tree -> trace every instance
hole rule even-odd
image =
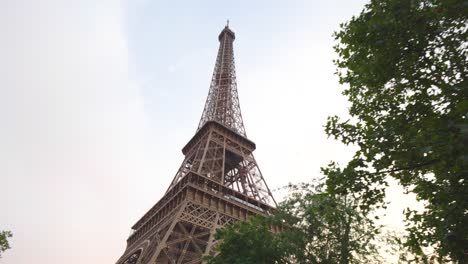
[[[274,224],[281,224],[286,228],[278,234],[286,245],[293,243],[288,250],[297,263],[370,263],[379,263],[378,243],[379,227],[375,225],[373,220],[364,214],[359,208],[359,201],[348,195],[336,195],[325,192],[323,184],[301,184],[291,186],[293,191],[281,205],[277,213],[273,216]]]
[[[300,184],[291,186],[292,192],[273,215],[266,217],[259,216],[247,222],[242,222],[222,228],[217,233],[215,237],[221,241],[217,247],[219,254],[213,257],[208,257],[208,264],[227,263],[318,263],[358,263],[379,262],[378,241],[378,229],[370,218],[366,217],[358,208],[358,202],[349,196],[331,195],[323,191],[323,185]],[[280,231],[275,233],[271,232],[272,226],[279,227]]]
[[[335,61],[340,83],[350,85],[343,92],[351,104],[349,110],[350,120],[343,120],[336,116],[329,117],[326,126],[326,134],[358,148],[353,158],[343,170],[333,163],[323,170],[327,176],[328,191],[337,194],[353,194],[363,201],[362,209],[382,206],[388,177],[393,177],[409,192],[413,192],[424,205],[424,211],[407,209],[406,213],[409,235],[406,244],[413,252],[422,256],[422,248],[430,246],[436,249],[440,262],[447,258],[461,263],[467,260],[468,246],[468,190],[467,185],[468,157],[468,6],[464,0],[372,0],[358,16],[343,24],[335,36],[338,43],[335,48],[339,58]]]
[[[5,250],[10,249],[10,244],[9,246],[8,238],[12,237],[12,235],[11,231],[0,231],[0,259],[1,257],[1,253],[7,251]]]
[[[285,255],[280,246],[280,240],[270,231],[268,222],[265,217],[260,216],[252,219],[247,222],[240,222],[233,225],[229,225],[217,231],[215,238],[221,240],[220,244],[217,247],[219,254],[214,257],[210,256],[205,259],[208,264],[259,264],[282,263],[287,263],[282,261]]]

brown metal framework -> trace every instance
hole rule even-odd
[[[164,196],[132,227],[132,233],[127,240],[127,248],[116,264],[181,263],[201,263],[202,256],[213,254],[216,243],[214,236],[217,229],[225,225],[244,220],[259,214],[267,215],[273,210],[276,203],[264,179],[252,153],[256,148],[255,143],[247,139],[240,109],[237,91],[233,49],[234,33],[227,25],[219,35],[220,45],[209,92],[201,119],[196,133],[182,150],[185,158]]]

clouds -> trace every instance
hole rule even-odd
[[[311,122],[299,124],[304,117],[315,117],[307,106],[314,92],[309,90],[310,73],[303,63],[304,56],[314,56],[309,51],[310,39],[298,46],[298,40],[291,47],[283,40],[287,33],[265,32],[258,38],[253,16],[243,19],[241,10],[231,13],[221,4],[216,5],[225,16],[212,19],[211,14],[218,12],[209,8],[195,14],[190,6],[182,10],[175,4],[169,7],[155,2],[138,2],[127,9],[127,1],[33,1],[22,0],[6,2],[0,11],[0,53],[0,178],[2,183],[0,221],[0,228],[13,230],[12,250],[8,251],[0,263],[108,263],[116,260],[123,251],[128,228],[164,193],[183,156],[178,152],[194,132],[207,92],[217,49],[217,36],[227,16],[237,23],[232,26],[239,34],[235,44],[238,58],[239,90],[248,132],[259,145],[257,158],[272,189],[292,180],[304,180],[314,176],[319,160],[313,163],[313,172],[298,166],[310,160],[307,149],[298,147],[305,138],[309,149],[313,141],[307,140]],[[291,133],[291,128],[301,132],[293,141],[279,136]],[[264,30],[276,30],[275,25],[264,26],[256,25]],[[249,6],[251,15],[264,6]],[[132,12],[133,24],[126,21],[128,12]],[[319,123],[311,134],[322,132]],[[267,57],[275,54],[262,64],[262,59]],[[265,39],[268,34],[274,41]],[[223,21],[218,25],[212,22]]]
[[[66,0],[14,0],[0,3],[0,202],[0,228],[13,230],[12,250],[7,251],[0,263],[18,264],[29,263],[113,263],[123,252],[130,226],[163,195],[183,158],[180,150],[195,132],[207,93],[218,46],[217,35],[228,17],[237,36],[234,44],[241,106],[248,136],[257,143],[256,158],[269,185],[273,189],[290,182],[305,181],[317,176],[319,169],[331,159],[345,161],[352,152],[343,145],[326,140],[322,127],[327,115],[346,112],[346,106],[333,73],[331,41],[331,32],[343,21],[361,8],[362,4],[348,1],[331,1],[311,4],[307,1],[270,1],[266,3],[249,1],[231,2],[214,1],[190,2],[87,0],[78,1]]]
[[[11,263],[85,263],[104,263],[117,258],[124,245],[124,239],[130,224],[128,217],[129,204],[133,202],[130,190],[135,189],[130,175],[146,175],[152,172],[147,145],[151,145],[149,129],[139,88],[131,79],[125,29],[124,2],[112,1],[102,2],[86,1],[13,1],[2,4],[0,14],[0,32],[2,36],[0,47],[0,164],[2,210],[0,214],[0,228],[13,230],[12,250],[8,251],[0,262]],[[108,243],[118,239],[120,243]]]

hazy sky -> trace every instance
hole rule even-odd
[[[365,1],[336,0],[332,1],[186,1],[40,0],[0,0],[0,230],[13,230],[12,249],[5,253],[0,263],[16,264],[45,263],[53,264],[114,263],[123,253],[130,228],[164,193],[183,159],[181,149],[195,132],[208,90],[218,46],[217,37],[228,19],[237,37],[234,44],[240,101],[248,137],[257,144],[255,156],[270,188],[275,189],[291,182],[306,181],[319,176],[319,168],[334,160],[344,163],[352,154],[352,149],[326,138],[322,129],[328,114],[346,114],[346,103],[335,75],[332,33],[339,25],[361,10]]]

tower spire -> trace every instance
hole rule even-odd
[[[233,42],[235,39],[235,33],[229,29],[229,20],[227,20],[227,25],[221,32],[218,38],[220,43],[217,56],[209,91],[203,112],[197,130],[200,130],[205,123],[209,121],[215,121],[229,128],[243,136],[246,136],[238,97],[235,66],[233,47]]]

